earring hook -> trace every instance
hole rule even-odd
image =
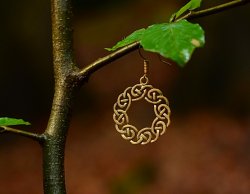
[[[144,65],[146,62],[148,65],[149,60],[144,57],[141,52],[141,48],[142,48],[140,44],[138,51],[140,56],[144,61]],[[163,59],[162,58],[159,53],[158,56],[158,57],[161,62],[169,65],[172,65],[170,62],[166,61]]]
[[[138,50],[139,54],[144,61],[148,62],[149,60],[144,57],[141,52],[141,47],[142,49],[141,45],[140,45]]]

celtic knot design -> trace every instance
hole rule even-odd
[[[158,139],[160,135],[162,135],[166,132],[166,128],[170,125],[170,116],[171,112],[169,107],[169,103],[166,97],[163,96],[162,92],[158,89],[154,88],[152,85],[148,85],[148,78],[144,75],[140,80],[140,84],[137,84],[131,87],[126,88],[124,92],[119,95],[117,101],[114,105],[113,109],[114,109],[113,119],[115,123],[115,128],[121,135],[124,139],[129,141],[133,144],[142,144],[142,145],[154,142]],[[152,123],[151,127],[146,127],[139,130],[134,126],[129,123],[129,118],[127,112],[130,107],[132,102],[142,100],[140,99],[144,99],[149,103],[153,104],[154,108],[155,118]]]

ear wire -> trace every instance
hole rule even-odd
[[[140,56],[144,61],[144,67],[146,62],[148,66],[149,60],[147,58],[142,55],[141,48],[142,48],[140,45],[138,51]],[[158,57],[161,62],[165,64],[172,65],[171,63],[165,60],[158,54]]]

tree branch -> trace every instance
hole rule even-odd
[[[244,5],[248,3],[250,3],[250,0],[235,0],[233,1],[219,5],[206,9],[198,11],[191,11],[187,14],[181,17],[176,20],[177,21],[184,19],[193,19],[198,18],[215,14],[229,9]]]
[[[114,61],[135,50],[139,48],[140,44],[139,42],[135,42],[120,49],[104,57],[100,58],[87,66],[84,68],[79,72],[79,76],[83,78],[84,79],[88,79],[89,76],[96,71],[106,65]]]
[[[34,133],[21,130],[12,128],[10,127],[5,126],[1,126],[2,129],[0,129],[0,133],[8,132],[11,133],[17,134],[22,136],[27,137],[36,141],[41,142],[44,140],[45,136],[42,134],[38,134]]]
[[[90,75],[104,66],[110,63],[139,48],[140,44],[139,42],[135,42],[120,49],[104,57],[100,58],[92,63],[81,69],[78,75],[82,80],[87,80]],[[250,0],[235,0],[228,3],[223,4],[219,5],[206,9],[203,10],[190,12],[177,20],[175,21],[178,21],[182,19],[186,19],[190,20],[196,18],[202,17],[214,14],[236,7],[250,3]]]

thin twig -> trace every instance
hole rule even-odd
[[[140,42],[135,42],[116,51],[104,57],[100,58],[92,63],[81,69],[78,75],[79,77],[83,79],[87,79],[90,75],[104,66],[116,60],[133,51],[139,48],[140,44]],[[190,20],[196,18],[202,17],[218,13],[226,10],[232,8],[236,7],[250,3],[250,0],[235,0],[228,3],[223,4],[219,5],[206,9],[203,10],[190,12],[177,20],[175,21],[178,21],[182,19],[186,19]]]
[[[12,128],[10,127],[5,126],[1,126],[2,129],[0,129],[0,133],[2,133],[7,132],[16,134],[26,137],[30,138],[39,142],[42,142],[44,139],[46,137],[42,134],[38,134],[34,133],[21,130]]]
[[[219,5],[206,9],[198,11],[192,11],[181,17],[176,20],[177,21],[184,19],[193,19],[202,17],[207,16],[221,12],[232,8],[244,5],[248,3],[250,3],[250,0],[235,0],[233,1]]]

